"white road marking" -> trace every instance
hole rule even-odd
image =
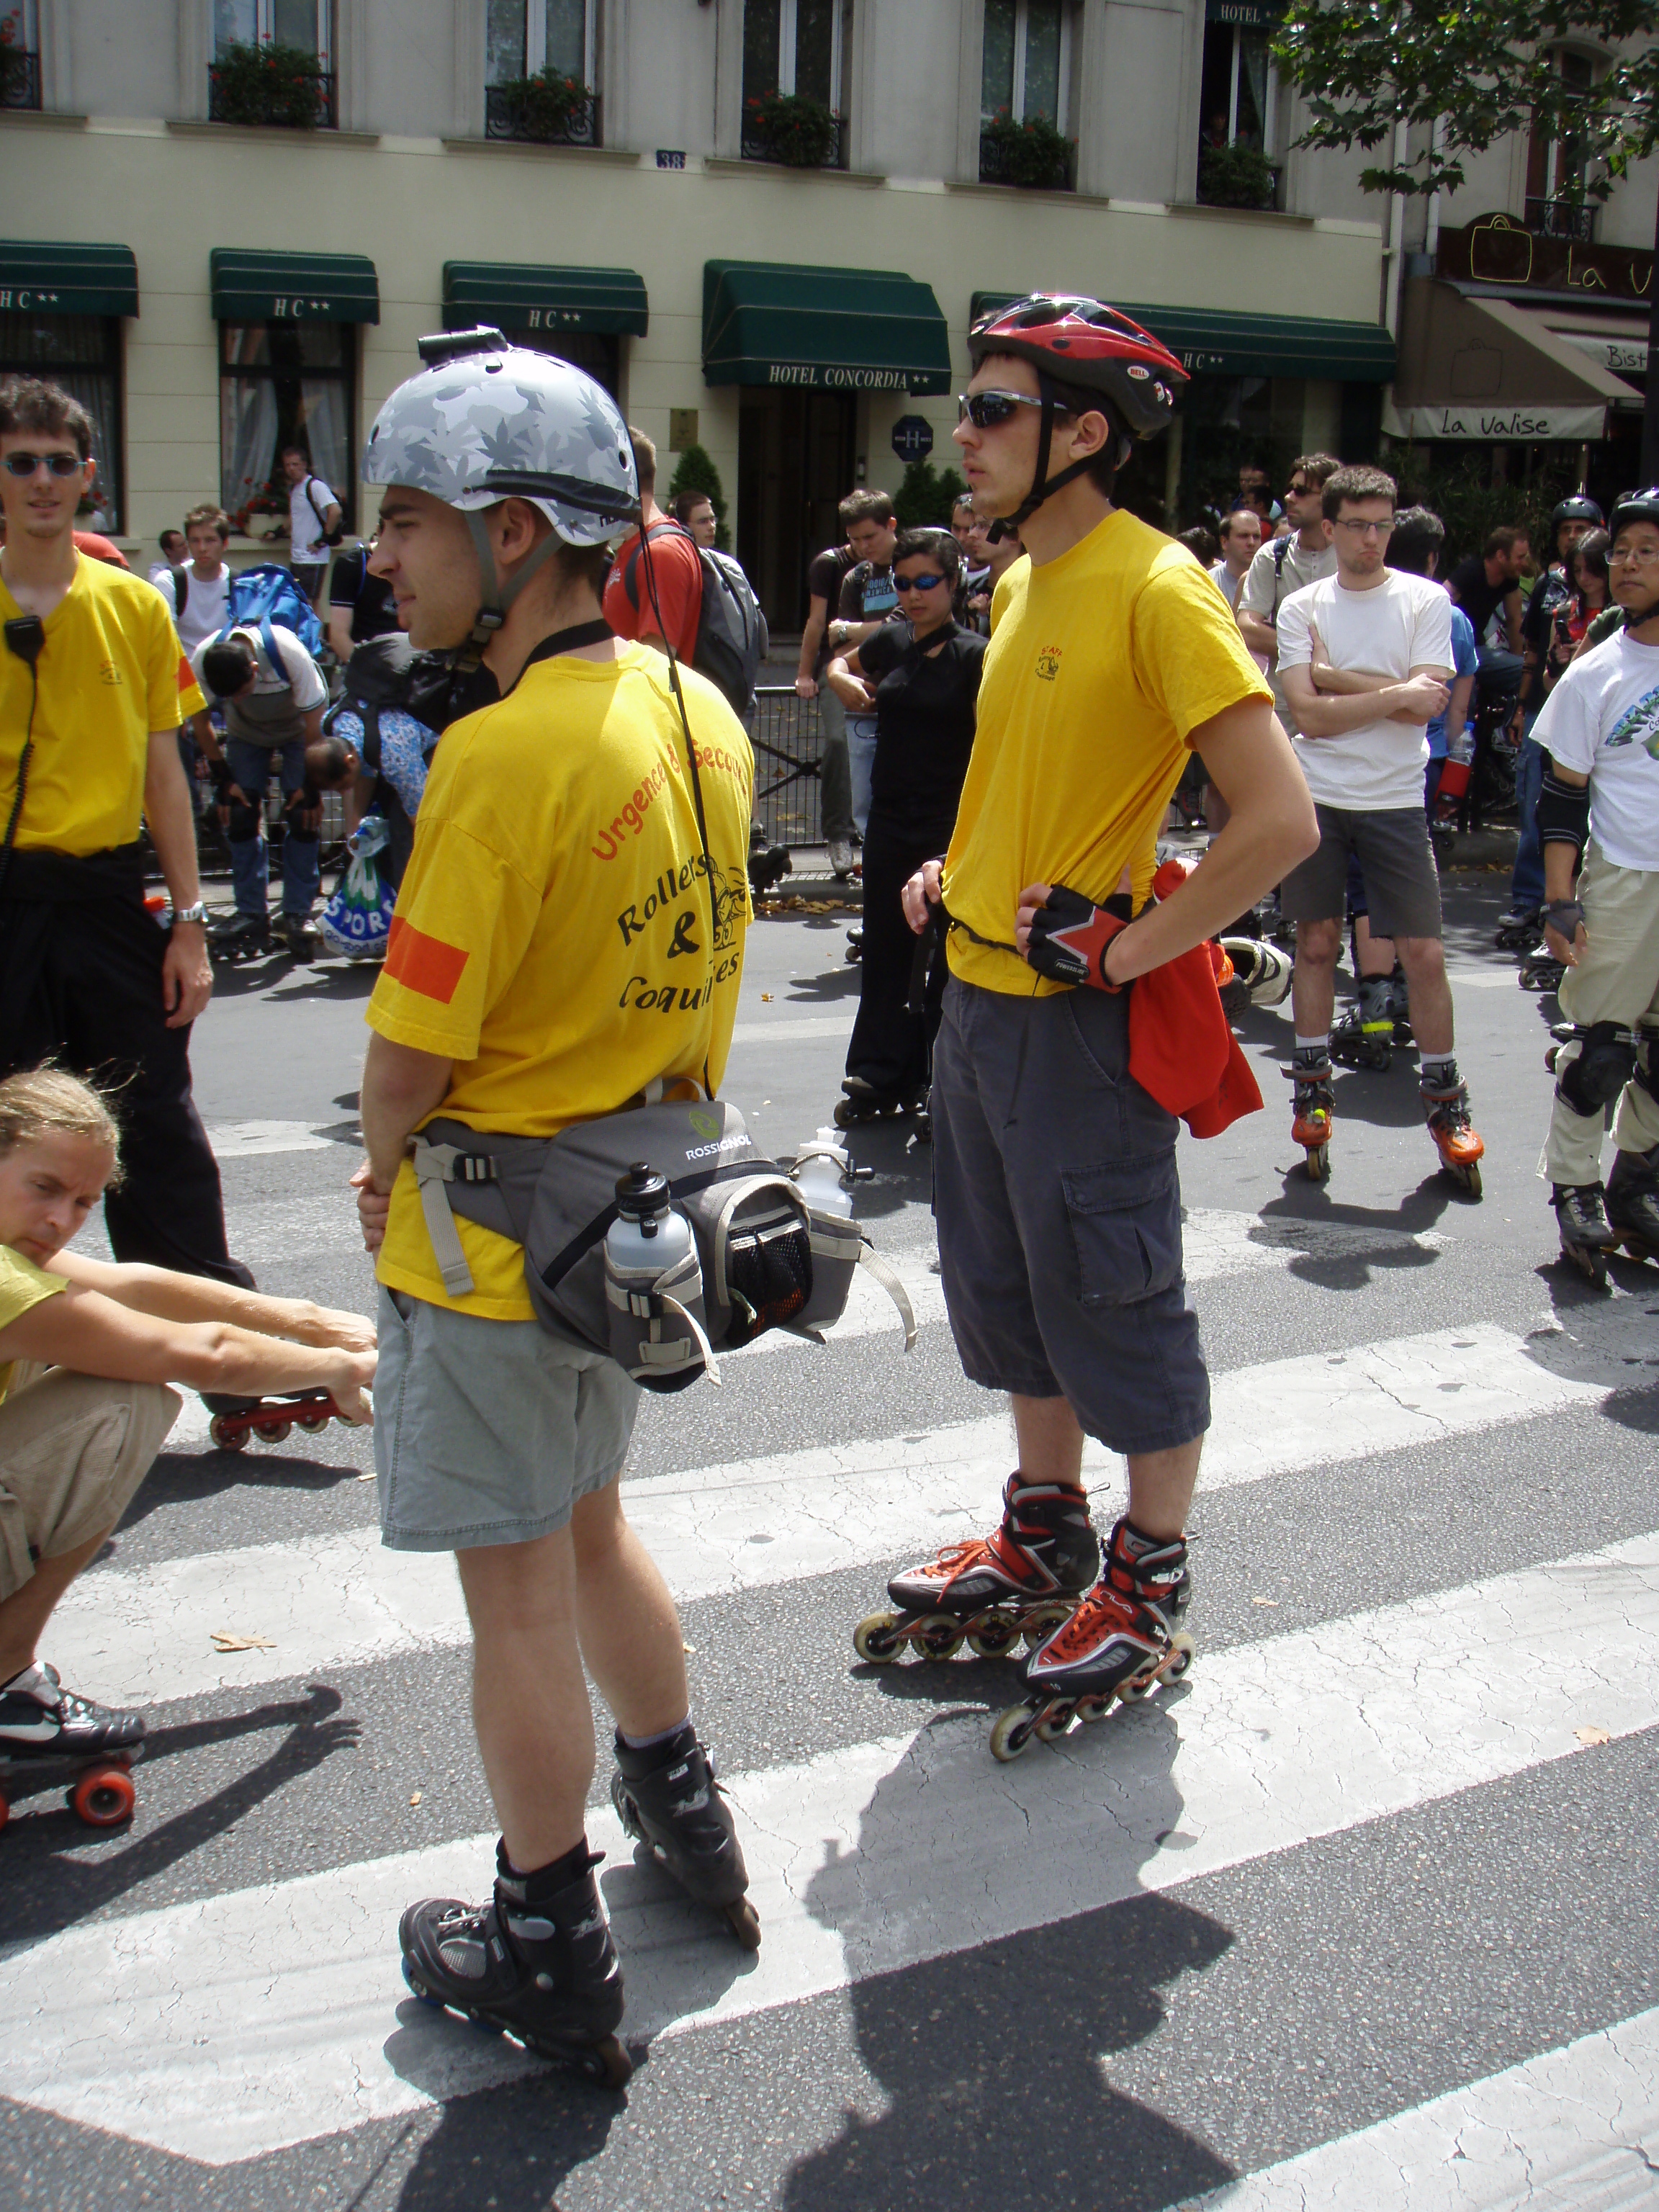
[[[301,1541],[205,1553],[136,1569],[96,1568],[74,1584],[53,1617],[51,1656],[69,1682],[94,1698],[150,1703],[308,1674],[407,1649],[458,1645],[468,1632],[449,1556],[384,1551],[368,1527]],[[992,1523],[1013,1451],[1005,1418],[627,1481],[627,1512],[681,1601],[787,1582],[931,1550]],[[1475,1433],[1603,1399],[1605,1387],[1557,1376],[1531,1359],[1519,1337],[1484,1325],[1252,1365],[1213,1378],[1213,1422],[1200,1476],[1201,1492]],[[227,1655],[213,1652],[206,1632],[215,1625],[271,1638],[274,1649]],[[1116,1491],[1121,1462],[1091,1443],[1084,1463],[1092,1487]]]
[[[850,1038],[856,1015],[855,1002],[846,1013],[796,1018],[789,1016],[737,1022],[732,1037],[734,1045],[778,1042],[783,1044],[815,1038]]]
[[[1344,2212],[1361,2203],[1370,2212],[1522,2212],[1522,2208],[1548,2207],[1550,2212],[1639,2212],[1656,2202],[1655,2166],[1659,2160],[1659,2008],[1520,2063],[1194,2201],[1188,2212]]]
[[[614,1855],[604,1882],[628,1971],[629,2034],[647,2038],[779,2006],[1188,1881],[1583,1752],[1576,1730],[1593,1725],[1616,1738],[1659,1725],[1659,1534],[1200,1658],[1177,1698],[1126,1711],[1006,1770],[990,1762],[984,1716],[958,1712],[905,1734],[730,1780],[765,1937],[755,1958],[678,1899],[656,1869],[633,1867],[608,1810],[590,1823],[593,1845]],[[492,1839],[484,1837],[78,1928],[11,1953],[0,1986],[0,2043],[7,2051],[9,2096],[217,2166],[511,2078],[532,2063],[402,2000],[394,1932],[399,1909],[420,1894],[475,1895],[487,1879]]]
[[[292,1121],[237,1121],[208,1125],[207,1134],[215,1156],[221,1160],[256,1156],[331,1149],[335,1146],[335,1139],[318,1133],[314,1123]]]

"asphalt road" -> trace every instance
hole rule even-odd
[[[908,1359],[884,1299],[861,1293],[827,1348],[768,1343],[729,1362],[725,1386],[645,1402],[629,1476],[630,1508],[680,1595],[699,1719],[738,1807],[766,1937],[754,1961],[627,1852],[596,1788],[593,1832],[629,1978],[635,2075],[625,2100],[585,2089],[404,1996],[390,1930],[414,1896],[485,1893],[493,1820],[467,1724],[467,1659],[451,1568],[379,1551],[368,1439],[341,1429],[234,1456],[210,1449],[193,1407],[108,1551],[61,1610],[48,1650],[76,1687],[146,1705],[152,1733],[131,1828],[95,1838],[48,1796],[20,1801],[0,1845],[0,2194],[21,2212],[106,2203],[230,2212],[449,2208],[952,2207],[1237,2208],[1650,2204],[1657,2185],[1659,1515],[1654,1485],[1659,1273],[1620,1262],[1607,1297],[1561,1273],[1538,1161],[1548,1109],[1547,1017],[1488,941],[1504,877],[1447,881],[1460,1053],[1487,1149],[1485,1200],[1470,1205],[1436,1173],[1408,1054],[1388,1073],[1339,1076],[1332,1182],[1309,1185],[1288,1134],[1288,1010],[1244,1022],[1267,1111],[1181,1153],[1189,1273],[1216,1382],[1217,1416],[1194,1518],[1197,1665],[1179,1690],[999,1769],[985,1750],[988,1719],[1016,1694],[1012,1668],[970,1660],[864,1668],[848,1638],[895,1568],[988,1522],[1012,1454],[998,1403],[962,1379],[932,1271],[928,1155],[897,1121],[856,1130],[860,1213],[916,1297],[922,1327]],[[221,1149],[232,1241],[269,1289],[368,1309],[373,1291],[347,1198],[368,975],[279,960],[226,975],[194,1046],[199,1103]],[[787,1152],[828,1115],[857,996],[842,915],[792,912],[757,925],[727,1082],[764,1148]],[[1109,1520],[1121,1468],[1092,1450],[1087,1477]]]

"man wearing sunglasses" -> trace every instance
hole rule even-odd
[[[1265,533],[1234,600],[1241,634],[1273,684],[1277,712],[1286,731],[1296,731],[1294,711],[1277,676],[1277,620],[1279,606],[1294,592],[1334,573],[1336,556],[1322,505],[1323,486],[1340,464],[1332,454],[1301,455],[1291,466],[1284,502],[1293,534],[1276,538]]]
[[[120,1097],[125,1180],[106,1197],[106,1224],[118,1261],[149,1263],[251,1288],[252,1277],[227,1254],[219,1174],[193,1102],[188,1054],[190,1026],[211,993],[191,796],[179,750],[180,656],[168,605],[148,581],[80,554],[72,532],[76,507],[93,476],[91,420],[75,399],[49,382],[17,378],[0,386],[0,500],[7,527],[0,576],[5,647],[0,653],[0,1076],[56,1058],[77,1072],[125,1078]],[[165,932],[145,908],[141,825],[147,825],[174,913]]]
[[[1036,295],[981,321],[969,337],[974,373],[955,435],[978,513],[1018,528],[1026,549],[994,593],[973,751],[949,851],[906,884],[907,915],[916,930],[943,900],[951,972],[933,1062],[935,1199],[942,1277],[955,1342],[969,1377],[1011,1395],[1019,1452],[998,1529],[893,1580],[895,1603],[969,1620],[988,1607],[1066,1616],[1025,1662],[1035,1695],[1102,1700],[1174,1663],[1173,1629],[1188,1595],[1184,1527],[1210,1412],[1206,1371],[1182,1273],[1175,1119],[1130,1073],[1128,983],[1189,953],[1254,903],[1316,840],[1306,787],[1227,605],[1188,551],[1113,505],[1114,477],[1135,443],[1167,428],[1184,372],[1156,338],[1099,301]],[[1150,903],[1157,832],[1190,751],[1197,750],[1234,812],[1202,863],[1163,903]],[[1101,1556],[1079,1474],[1085,1432],[1128,1457],[1129,1504]]]

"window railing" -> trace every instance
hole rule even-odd
[[[1050,191],[1075,191],[1077,143],[1062,137],[1052,125],[1042,130],[999,119],[981,130],[979,155],[979,182]]]
[[[1216,207],[1263,211],[1277,210],[1282,206],[1283,168],[1257,149],[1237,141],[1225,146],[1204,145],[1200,149],[1198,168],[1196,198],[1200,204]]]
[[[1525,203],[1524,226],[1534,235],[1569,242],[1588,244],[1594,243],[1596,208],[1595,204],[1564,198],[1528,198]]]
[[[584,91],[574,99],[552,99],[538,85],[528,91],[518,85],[507,84],[486,87],[485,134],[487,139],[596,148],[601,144],[601,100],[599,93]]]
[[[289,72],[279,69],[270,70],[266,82],[241,67],[233,74],[219,64],[210,64],[209,120],[246,126],[316,130],[337,128],[336,75],[325,71]]]
[[[739,150],[744,160],[805,168],[843,169],[848,166],[848,136],[846,118],[818,103],[793,95],[775,94],[746,102]]]
[[[0,107],[15,110],[39,110],[42,107],[40,58],[39,53],[0,42]]]

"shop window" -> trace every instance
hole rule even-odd
[[[486,136],[535,143],[594,145],[600,143],[594,0],[488,0],[485,25]]]
[[[98,466],[91,496],[91,510],[79,518],[86,528],[120,534],[125,510],[120,388],[121,333],[118,319],[13,312],[0,313],[0,378],[14,374],[46,379],[61,386],[88,411],[94,424],[93,452]]]
[[[1594,240],[1595,203],[1585,197],[1590,167],[1587,138],[1583,132],[1570,131],[1553,140],[1535,128],[1529,137],[1525,215],[1526,228],[1538,234],[1586,243]],[[1555,67],[1569,93],[1587,94],[1593,89],[1598,68],[1591,56],[1563,48],[1553,56]]]
[[[337,119],[333,54],[333,0],[213,0],[214,59],[210,69],[210,119],[242,125],[334,128]],[[262,59],[257,51],[263,46],[273,51]]]
[[[260,518],[289,514],[289,489],[279,462],[283,447],[296,442],[308,453],[313,470],[336,491],[348,529],[354,526],[356,472],[351,435],[355,362],[354,325],[320,320],[221,325],[221,503],[239,530],[265,535]]]
[[[797,167],[845,166],[844,69],[850,42],[851,0],[745,0],[744,10],[743,89],[744,113],[742,153],[745,159],[778,161]]]
[[[1275,158],[1277,83],[1269,55],[1269,30],[1211,20],[1206,26],[1200,84],[1200,145],[1197,198],[1207,204],[1269,209],[1278,204],[1280,170]]]
[[[39,110],[41,106],[40,62],[38,0],[12,0],[9,5],[0,0],[0,107]]]

